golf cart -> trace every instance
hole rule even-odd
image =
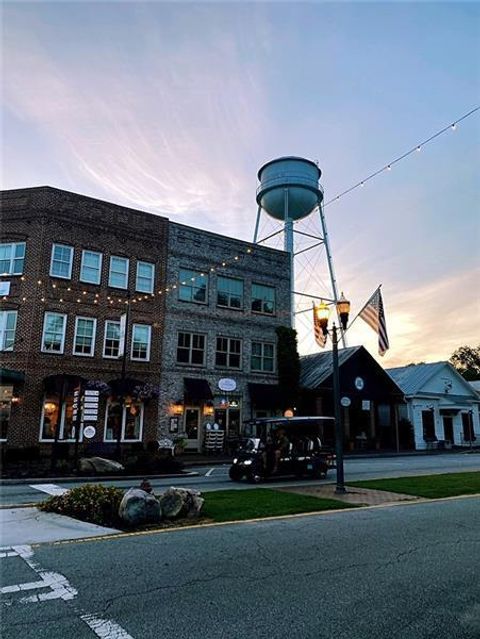
[[[329,468],[333,467],[335,456],[331,450],[323,448],[321,439],[325,430],[333,430],[334,419],[330,417],[297,417],[287,418],[279,417],[277,418],[261,418],[248,421],[244,424],[242,442],[233,460],[229,473],[230,479],[234,481],[240,481],[244,478],[253,483],[258,483],[271,477],[294,476],[298,478],[307,477],[322,479],[326,477]]]

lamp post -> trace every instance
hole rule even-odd
[[[336,474],[337,478],[335,494],[343,494],[346,492],[344,484],[343,440],[343,425],[341,417],[340,392],[338,348],[338,329],[335,322],[329,332],[328,325],[330,310],[327,304],[322,303],[319,305],[315,306],[315,314],[324,335],[330,334],[332,342],[333,380],[333,393],[335,425]],[[350,303],[344,296],[343,291],[336,305],[337,316],[339,317],[343,333],[347,330],[348,319],[350,310]]]

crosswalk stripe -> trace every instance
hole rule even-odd
[[[61,495],[68,491],[68,489],[59,486],[54,484],[34,484],[28,486],[32,488],[52,495]]]

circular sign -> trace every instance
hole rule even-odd
[[[345,396],[341,398],[340,402],[342,406],[347,408],[348,407],[351,405],[351,399]]]
[[[355,380],[355,386],[358,390],[362,390],[364,387],[364,380],[360,377],[356,377]]]
[[[89,426],[84,427],[83,431],[83,435],[86,439],[90,439],[94,437],[96,433],[96,430],[94,426],[89,425]]]
[[[235,380],[230,378],[223,378],[219,380],[218,385],[219,389],[225,392],[228,392],[235,391],[237,387],[237,384]]]

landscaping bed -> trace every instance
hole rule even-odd
[[[451,497],[463,495],[480,494],[480,472],[466,472],[462,473],[454,473],[407,477],[388,479],[369,480],[354,482],[349,482],[348,486],[379,490],[405,494],[432,499],[437,498]]]

